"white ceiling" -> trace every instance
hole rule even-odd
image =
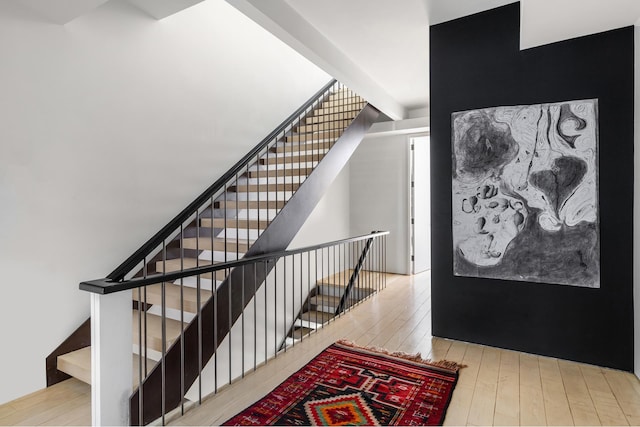
[[[342,80],[348,81],[350,73],[357,68],[359,73],[368,75],[378,86],[379,92],[387,95],[401,105],[401,110],[390,108],[380,108],[393,118],[411,116],[411,110],[428,107],[429,62],[428,53],[429,26],[508,4],[515,0],[266,0],[226,0],[232,3],[249,3],[261,8],[262,15],[269,15],[269,9],[257,4],[283,4],[297,12],[285,19],[272,16],[277,22],[279,28],[287,31],[288,25],[294,25],[299,35],[297,40],[309,46],[300,28],[306,26],[321,34],[338,51],[354,63],[342,68],[334,62],[330,64],[339,71],[332,73]],[[521,0],[521,48],[528,48],[634,24],[640,17],[640,0]],[[360,90],[371,99],[375,97],[375,90],[365,84]],[[315,55],[327,58],[332,56],[316,49]],[[286,19],[298,21],[292,24]],[[357,86],[358,80],[353,78],[353,82]]]
[[[45,20],[57,24],[64,25],[79,17],[88,13],[110,0],[20,0],[15,2],[20,6],[24,7],[33,12]],[[203,1],[204,0],[125,0],[127,1],[145,12],[151,17],[159,20],[174,14]]]
[[[422,0],[321,0],[284,0],[310,24],[326,36],[328,40],[334,44],[357,64],[405,108],[425,107],[428,94],[428,26],[427,11]]]
[[[428,106],[429,82],[429,26],[514,2],[513,0],[226,0],[323,69],[366,97],[390,117],[396,119],[423,114]],[[634,24],[640,19],[640,0],[521,0],[521,48],[524,49]],[[19,0],[18,4],[50,22],[64,24],[110,1],[128,1],[156,19],[161,19],[198,3],[204,0]]]

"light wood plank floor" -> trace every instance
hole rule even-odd
[[[202,405],[191,410],[183,417],[174,420],[173,425],[218,425],[263,396],[336,340],[346,338],[362,345],[376,346],[409,353],[420,352],[425,358],[454,360],[467,365],[461,372],[444,425],[640,425],[640,381],[632,374],[593,366],[472,344],[431,337],[430,288],[430,273],[415,276],[390,276],[387,289],[357,307],[251,374],[204,401]],[[0,406],[0,425],[78,425],[90,423],[90,388],[74,379]]]

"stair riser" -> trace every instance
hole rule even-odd
[[[251,229],[241,229],[229,228],[220,232],[217,237],[223,239],[225,236],[230,239],[237,239],[244,240],[248,239],[251,241],[255,241],[259,236],[263,230]]]
[[[322,106],[327,108],[322,108],[315,110],[313,115],[316,116],[331,114],[341,113],[346,112],[352,112],[354,111],[359,112],[362,108],[362,103],[350,103],[352,104],[337,105],[332,107],[324,104]]]
[[[258,201],[252,201],[241,203],[236,203],[236,201],[218,201],[213,204],[216,209],[222,209],[226,208],[231,210],[262,209],[280,209],[284,206],[286,202],[279,200],[278,201],[270,200],[268,202],[265,200]]]
[[[351,120],[342,120],[338,121],[327,122],[320,124],[308,124],[302,125],[297,128],[297,133],[322,132],[341,131],[348,126],[351,122]]]
[[[317,323],[310,321],[306,321],[298,318],[294,324],[294,326],[298,327],[302,327],[310,329],[316,330],[322,327],[322,323]]]
[[[337,307],[330,305],[315,305],[314,308],[314,310],[330,314],[335,314]]]
[[[313,143],[326,143],[330,141],[333,142],[343,134],[342,129],[340,129],[331,131],[310,133],[302,133],[291,135],[285,137],[285,143],[296,143],[300,142]]]
[[[166,307],[181,310],[180,286],[172,284],[165,284],[165,303]],[[197,290],[183,285],[183,306],[184,310],[190,313],[197,313]],[[161,285],[153,285],[147,287],[146,296],[146,304],[162,305],[162,290]],[[213,295],[208,291],[200,290],[201,307]],[[133,301],[139,301],[138,292],[133,292]],[[142,299],[145,299],[143,292]]]
[[[273,183],[265,183],[263,184],[255,184],[233,186],[228,190],[240,193],[253,192],[266,192],[295,191],[299,188],[300,184],[296,183],[283,183],[279,184]]]
[[[274,156],[260,159],[260,164],[265,165],[270,164],[268,165],[279,164],[277,165],[290,164],[318,162],[325,156],[325,153],[319,152],[321,153],[309,153],[305,155],[300,156],[296,155],[288,156]]]
[[[320,109],[324,109],[345,107],[350,108],[355,106],[359,109],[364,108],[365,102],[364,100],[356,98],[357,99],[337,99],[326,101],[321,104]]]
[[[320,115],[316,115],[309,117],[305,119],[306,124],[310,124],[330,122],[353,119],[358,113],[352,112],[343,112],[339,113]]]
[[[173,272],[181,270],[180,265],[180,260],[168,260],[166,264],[166,272]],[[226,279],[227,275],[225,271],[221,270],[215,272],[215,280],[222,280]],[[161,273],[163,270],[163,262],[159,260],[156,264],[156,271]],[[201,278],[210,279],[211,281],[214,277],[214,273],[206,273],[201,275]],[[212,263],[202,259],[200,266],[210,265]],[[197,267],[195,265],[185,264],[184,265],[184,269]]]
[[[322,104],[323,108],[327,102],[334,102],[336,101],[346,103],[356,103],[361,101],[360,97],[351,91],[347,90],[340,90],[333,93],[326,98]]]
[[[201,220],[201,227],[227,228],[254,229],[264,229],[269,225],[268,221],[264,220],[253,220],[239,219],[228,217],[225,223],[225,218],[214,218],[213,220],[208,218]]]
[[[307,167],[305,168],[293,168],[284,170],[276,170],[272,169],[266,170],[255,170],[248,173],[248,178],[266,178],[297,176],[301,176],[306,177],[313,171],[313,167]]]
[[[286,142],[282,145],[276,146],[273,151],[277,153],[283,154],[292,155],[292,153],[307,152],[316,153],[323,150],[328,150],[332,145],[335,139],[325,139],[321,140],[317,139],[313,139],[308,142],[304,141],[300,142],[297,141],[293,142]]]
[[[235,242],[230,240],[224,241],[224,239],[216,239],[212,242],[210,238],[201,238],[196,241],[196,239],[185,239],[183,242],[184,247],[188,249],[208,250],[238,252],[245,253],[249,247],[248,243],[242,242]]]
[[[320,294],[335,297],[341,297],[343,294],[345,288],[342,286],[337,286],[325,284],[321,284],[317,286]],[[353,287],[350,295],[350,299],[355,300],[360,300],[365,298],[373,292],[371,290]],[[345,283],[348,283],[349,278],[347,278]]]

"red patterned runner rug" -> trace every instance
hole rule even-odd
[[[433,362],[421,359],[419,354],[414,356],[400,353],[390,353],[384,350],[359,347],[347,341],[339,341],[326,349],[296,373],[288,378],[265,397],[229,420],[223,425],[442,425],[461,366],[449,361]]]

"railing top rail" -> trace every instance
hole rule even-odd
[[[157,274],[151,275],[145,278],[134,278],[129,280],[117,281],[107,278],[93,280],[81,282],[79,286],[80,290],[100,294],[109,294],[137,288],[143,286],[173,281],[183,278],[234,268],[240,266],[261,262],[271,262],[280,258],[286,256],[309,252],[333,246],[371,239],[382,236],[389,235],[389,231],[377,231],[370,234],[294,249],[275,252],[244,258],[238,260],[207,265],[164,274]]]
[[[274,139],[288,127],[292,122],[306,111],[320,97],[332,87],[338,80],[332,79],[306,102],[286,119],[273,131],[258,144],[228,171],[183,210],[157,233],[145,243],[125,261],[106,277],[114,281],[122,280],[125,276],[128,273],[167,238],[199,208],[224,187],[227,182],[238,174],[247,164],[252,159]]]

